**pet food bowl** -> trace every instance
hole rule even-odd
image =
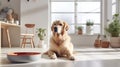
[[[40,59],[41,55],[39,52],[11,52],[7,54],[7,57],[10,62],[29,62],[36,61]]]

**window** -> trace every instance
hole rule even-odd
[[[75,18],[74,15],[75,11],[73,10],[75,10],[74,6],[74,2],[51,2],[51,20],[52,22],[58,19],[63,20],[67,22],[68,22],[68,23],[70,26],[71,31],[70,29],[68,33],[74,33],[75,31],[74,27],[75,27],[74,23],[75,24],[74,20],[75,22]]]
[[[116,12],[116,0],[112,0],[112,14],[113,16]]]
[[[100,7],[100,1],[99,0],[96,2],[97,1],[93,2],[89,1],[85,2],[77,2],[77,25],[81,26],[81,24],[84,28],[83,27],[84,31],[83,33],[87,32],[86,31],[86,21],[89,20],[93,21],[94,23],[92,32],[93,34],[100,33],[100,28],[101,30],[100,25],[101,25],[100,20],[101,22],[100,18],[101,20],[100,15],[100,10],[101,12]]]
[[[101,6],[101,3],[100,2],[102,1],[98,0],[92,0],[88,1],[90,0],[85,1],[83,0],[79,1],[81,0],[76,1],[72,0],[74,1],[65,2],[51,1],[51,22],[52,22],[58,19],[66,21],[70,26],[70,31],[69,29],[68,33],[72,34],[76,32],[76,31],[75,27],[78,26],[82,26],[84,27],[83,30],[84,28],[83,32],[85,35],[86,31],[86,21],[89,20],[93,21],[94,23],[93,27],[94,27],[92,31],[93,34],[100,33],[101,27],[101,16],[100,18],[101,14],[101,8],[100,10]]]

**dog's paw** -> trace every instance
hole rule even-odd
[[[70,55],[69,60],[75,60],[75,57],[73,56],[71,56]]]
[[[49,57],[52,59],[57,59],[57,58],[56,54],[54,54]]]

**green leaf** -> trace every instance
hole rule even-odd
[[[113,21],[107,26],[109,27],[104,29],[112,35],[110,36],[116,36],[114,37],[119,36],[120,32],[120,25],[119,18],[119,14],[114,14],[113,17]]]
[[[40,28],[38,29],[37,30],[38,36],[40,40],[44,40],[44,39],[46,35],[46,31],[45,33],[46,29]]]

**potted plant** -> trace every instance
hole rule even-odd
[[[89,19],[86,23],[86,32],[87,34],[91,34],[92,28],[92,27],[94,24],[94,22],[90,20]]]
[[[108,27],[104,29],[110,34],[111,38],[110,39],[111,47],[120,47],[120,36],[119,38],[120,30],[120,25],[119,18],[119,14],[114,14],[113,16],[113,20],[112,21],[108,26]]]
[[[89,19],[86,23],[87,26],[93,26],[94,24],[95,23],[90,20]]]
[[[75,28],[78,30],[78,35],[82,35],[83,33],[83,27],[82,26],[79,26]]]
[[[46,29],[40,28],[38,29],[37,30],[38,35],[39,39],[39,42],[38,47],[44,47],[44,40],[46,35],[46,31],[45,33]]]

